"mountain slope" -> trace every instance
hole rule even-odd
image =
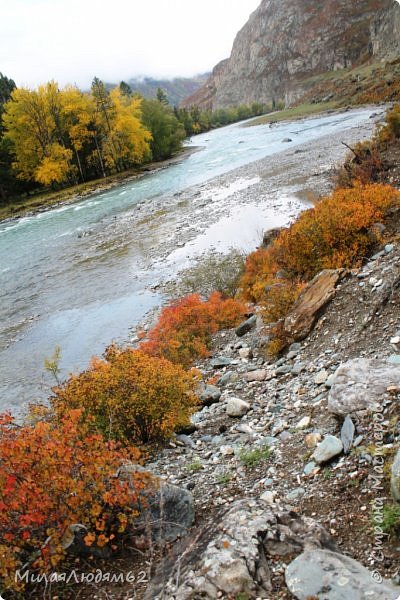
[[[303,94],[303,81],[320,74],[351,68],[375,59],[392,59],[400,55],[400,7],[395,0],[358,0],[351,2],[345,0],[262,0],[261,4],[235,38],[230,58],[218,65],[205,85],[192,96],[183,101],[185,105],[197,104],[204,108],[224,108],[242,103],[249,104],[254,101],[268,103],[283,99],[287,105]]]

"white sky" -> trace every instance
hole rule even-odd
[[[256,9],[262,0],[0,0],[0,71],[19,85],[35,86],[53,79],[61,84],[74,83],[81,87],[87,87],[95,75],[108,82],[114,82],[140,75],[159,77],[188,76],[211,70],[217,62],[229,56],[235,35],[247,20],[250,13]]]

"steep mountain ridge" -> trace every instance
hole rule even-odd
[[[304,81],[315,75],[356,67],[371,60],[392,60],[400,55],[400,5],[394,0],[358,0],[351,2],[343,0],[263,0],[259,6],[236,36],[230,58],[217,65],[205,85],[183,102],[186,106],[196,104],[203,108],[216,109],[241,104],[250,104],[255,101],[269,103],[283,99],[288,105],[302,95]]]

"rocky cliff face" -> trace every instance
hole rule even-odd
[[[400,54],[400,5],[394,0],[305,0],[263,0],[236,37],[230,58],[217,66],[209,80],[196,94],[185,101],[185,105],[197,104],[203,107],[216,109],[255,101],[270,103],[278,99],[290,103],[302,93],[302,82],[316,75],[359,65],[375,56],[380,59],[392,58]]]
[[[398,57],[400,53],[400,6],[398,2],[392,0],[388,0],[384,9],[377,16],[371,26],[371,38],[373,54],[379,58],[392,60]]]

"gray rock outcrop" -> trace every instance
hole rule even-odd
[[[381,360],[362,358],[357,358],[342,364],[336,371],[334,382],[330,390],[328,398],[328,409],[333,413],[340,415],[345,415],[368,409],[373,409],[379,406],[388,387],[393,386],[400,386],[400,365],[393,365]]]
[[[256,102],[271,103],[279,100],[290,103],[305,92],[307,78],[329,71],[334,71],[356,66],[365,62],[371,58],[391,60],[400,54],[400,7],[395,0],[361,0],[356,3],[342,0],[262,0],[261,4],[251,15],[248,21],[236,36],[230,58],[219,63],[204,86],[183,102],[185,106],[197,105],[202,108],[215,109]]]
[[[352,558],[324,549],[318,549],[305,552],[299,556],[287,567],[285,575],[286,583],[291,593],[299,600],[354,600],[398,600],[400,589],[384,580],[379,582],[374,580],[373,573]]]
[[[336,550],[335,543],[323,527],[311,518],[303,517],[292,511],[274,507],[260,499],[247,499],[235,502],[227,512],[216,523],[210,524],[179,549],[180,558],[165,565],[163,576],[153,580],[146,593],[146,599],[171,598],[178,600],[189,600],[201,597],[215,600],[220,592],[233,598],[242,593],[264,595],[271,591],[271,576],[268,558],[299,553],[306,549],[328,548]]]

